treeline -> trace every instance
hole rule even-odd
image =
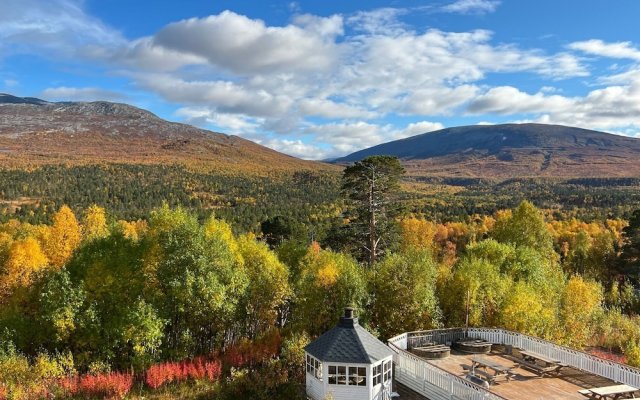
[[[214,211],[217,217],[225,220],[232,224],[236,232],[257,231],[261,222],[273,216],[284,216],[319,230],[327,222],[327,218],[339,214],[335,207],[339,200],[339,176],[322,172],[301,171],[290,174],[284,173],[267,177],[199,172],[177,165],[153,165],[108,164],[66,167],[62,165],[43,166],[32,170],[0,170],[0,222],[16,219],[35,224],[50,223],[55,212],[65,203],[78,212],[94,204],[100,204],[107,208],[112,218],[133,220],[147,217],[150,211],[166,203],[173,208],[179,206],[191,211],[202,221]]]
[[[568,219],[575,218],[586,221],[603,220],[609,218],[628,218],[640,202],[640,178],[589,178],[564,180],[539,178],[535,179],[514,179],[498,181],[476,178],[430,178],[410,181],[410,189],[403,195],[407,209],[426,218],[441,221],[464,220],[473,215],[492,215],[500,210],[514,208],[523,201],[530,201],[538,207],[550,211],[555,219]]]
[[[200,220],[196,214],[166,205],[156,208],[145,220],[125,221],[107,217],[103,208],[91,205],[77,218],[66,205],[53,214],[52,224],[32,224],[11,220],[0,226],[0,386],[8,398],[38,398],[26,385],[83,381],[76,374],[108,375],[112,370],[144,375],[155,366],[205,356],[225,360],[257,360],[222,369],[226,384],[209,388],[222,398],[229,393],[252,398],[297,397],[291,386],[303,379],[301,350],[306,342],[335,325],[345,305],[356,306],[361,322],[383,339],[405,331],[463,325],[468,311],[471,326],[496,326],[531,334],[574,347],[599,346],[623,354],[631,365],[640,365],[640,304],[636,288],[638,273],[634,253],[640,243],[640,212],[630,223],[617,219],[593,222],[546,220],[542,212],[526,201],[516,208],[463,222],[440,223],[411,217],[398,219],[393,242],[371,267],[350,255],[351,244],[330,238],[320,243],[298,235],[295,229],[271,229],[271,233],[235,234],[228,222],[211,217]],[[288,344],[258,357],[252,352],[276,332]],[[274,225],[286,228],[286,219]],[[240,347],[246,352],[234,357]]]
[[[131,220],[146,218],[151,210],[164,204],[187,209],[202,221],[214,212],[217,217],[230,223],[237,234],[258,230],[261,222],[279,216],[296,222],[305,227],[308,237],[322,238],[339,219],[344,207],[340,192],[340,175],[331,173],[306,171],[263,177],[221,172],[200,172],[178,165],[105,164],[80,166],[48,165],[29,170],[0,169],[0,222],[16,219],[34,224],[51,223],[53,214],[65,203],[78,212],[94,204],[102,204],[113,218]],[[401,191],[402,205],[405,210],[426,219],[437,221],[468,221],[472,215],[492,215],[500,210],[514,208],[525,199],[550,213],[558,220],[579,219],[585,221],[595,221],[610,218],[628,218],[640,200],[640,178],[534,179],[515,179],[503,181],[475,178],[416,178],[405,180]]]

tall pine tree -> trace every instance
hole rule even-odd
[[[345,215],[349,221],[347,227],[351,239],[356,246],[358,254],[362,260],[366,260],[370,267],[375,263],[377,259],[397,238],[395,217],[399,214],[400,209],[397,199],[400,179],[405,171],[396,157],[386,156],[370,156],[346,168],[343,173],[342,186],[342,191],[349,204]]]

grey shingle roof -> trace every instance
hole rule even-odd
[[[334,362],[367,364],[372,364],[392,355],[392,351],[387,346],[358,324],[357,318],[351,318],[343,317],[338,325],[325,333],[317,339],[305,347],[305,351],[319,360],[323,362]]]

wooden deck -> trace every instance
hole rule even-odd
[[[522,368],[513,369],[515,375],[510,381],[502,380],[495,383],[489,390],[510,400],[535,400],[586,399],[577,391],[586,388],[605,386],[616,384],[611,380],[567,367],[562,369],[559,376],[546,376],[542,378],[530,371]],[[458,376],[464,376],[468,373],[463,367],[471,367],[473,357],[478,355],[467,354],[452,351],[450,357],[437,360],[428,360],[428,362]],[[512,366],[513,362],[502,356],[502,352],[493,350],[490,354],[483,356],[506,366]]]

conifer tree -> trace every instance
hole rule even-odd
[[[357,247],[357,251],[370,267],[375,263],[377,259],[395,240],[395,218],[399,213],[399,207],[396,200],[400,179],[405,171],[396,157],[386,156],[371,156],[355,163],[344,170],[342,181],[342,191],[348,202],[346,216],[349,221],[348,227],[351,239]]]

